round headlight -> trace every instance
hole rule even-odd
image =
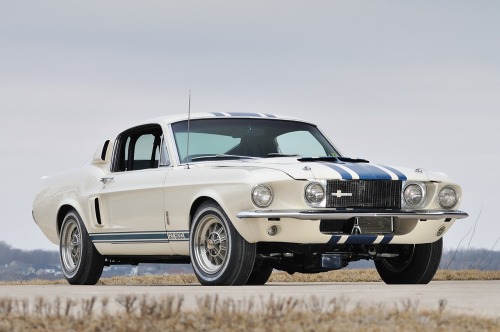
[[[255,205],[262,208],[266,207],[270,205],[273,199],[273,193],[272,188],[266,185],[257,185],[252,191],[252,200]]]
[[[403,195],[404,201],[405,201],[407,205],[414,207],[418,206],[424,201],[425,197],[425,189],[423,185],[418,183],[410,183],[405,187]]]
[[[445,187],[440,190],[440,191],[438,195],[438,199],[439,203],[442,207],[446,209],[450,209],[454,207],[457,204],[458,200],[458,196],[456,190],[451,187]]]
[[[319,204],[324,200],[325,196],[325,191],[324,186],[317,182],[311,182],[306,186],[305,191],[305,197],[308,202],[314,205],[318,205]]]

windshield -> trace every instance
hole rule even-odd
[[[188,139],[188,121],[173,123],[172,127],[178,154],[182,163],[205,160],[209,157],[216,158],[226,158],[249,157],[264,158],[284,156],[298,156],[309,157],[332,156],[336,157],[341,156],[315,126],[305,123],[293,121],[262,119],[225,118],[190,120],[189,149],[187,149]]]

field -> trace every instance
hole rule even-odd
[[[459,314],[447,311],[447,300],[440,301],[437,308],[426,309],[410,299],[389,305],[359,305],[348,307],[349,299],[340,297],[328,300],[318,297],[299,299],[291,297],[270,297],[265,300],[261,298],[236,301],[230,298],[221,298],[216,295],[204,295],[197,298],[195,309],[183,305],[183,295],[169,295],[153,298],[142,295],[129,295],[97,299],[93,296],[83,300],[38,298],[31,302],[22,299],[0,298],[0,331],[161,331],[358,331],[500,331],[500,318],[485,317]],[[270,282],[359,282],[380,281],[375,270],[344,270],[314,275],[296,274],[292,276],[279,272],[272,275]],[[148,276],[105,278],[99,282],[104,285],[168,285],[197,284],[193,274],[166,276]],[[455,271],[439,270],[434,280],[500,280],[500,271]],[[65,284],[65,281],[50,281],[36,280],[32,282],[8,283],[18,285],[35,284],[42,285]],[[112,305],[119,310],[111,310]]]
[[[341,270],[315,274],[304,274],[298,273],[291,275],[284,272],[274,272],[268,282],[377,282],[381,281],[379,276],[375,269],[345,269]],[[98,283],[104,285],[146,285],[193,284],[198,282],[194,274],[176,274],[174,275],[161,275],[139,276],[124,277],[102,278]],[[456,280],[500,280],[500,271],[460,270],[438,270],[433,280],[437,281]],[[0,284],[18,285],[25,284],[47,285],[56,284],[67,284],[66,280],[33,280],[29,281],[20,281],[0,282]]]

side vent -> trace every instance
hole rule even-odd
[[[102,224],[101,217],[99,201],[98,197],[97,199],[96,197],[94,201],[95,207],[96,219],[98,224],[100,225]]]

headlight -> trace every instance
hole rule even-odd
[[[271,203],[273,199],[273,192],[270,186],[266,185],[257,185],[252,191],[252,200],[255,205],[261,208],[263,208],[268,207]]]
[[[425,199],[426,190],[425,192],[425,185],[422,183],[409,183],[405,188],[403,194],[403,198],[406,204],[411,207],[417,207],[421,205],[424,201]]]
[[[439,203],[442,207],[446,209],[450,209],[454,207],[457,204],[458,200],[458,195],[456,191],[451,187],[445,187],[440,190],[440,191],[438,195],[438,199]]]
[[[319,205],[324,199],[325,197],[325,190],[322,184],[321,184],[317,182],[311,182],[306,186],[305,191],[305,197],[308,203],[315,206]]]

